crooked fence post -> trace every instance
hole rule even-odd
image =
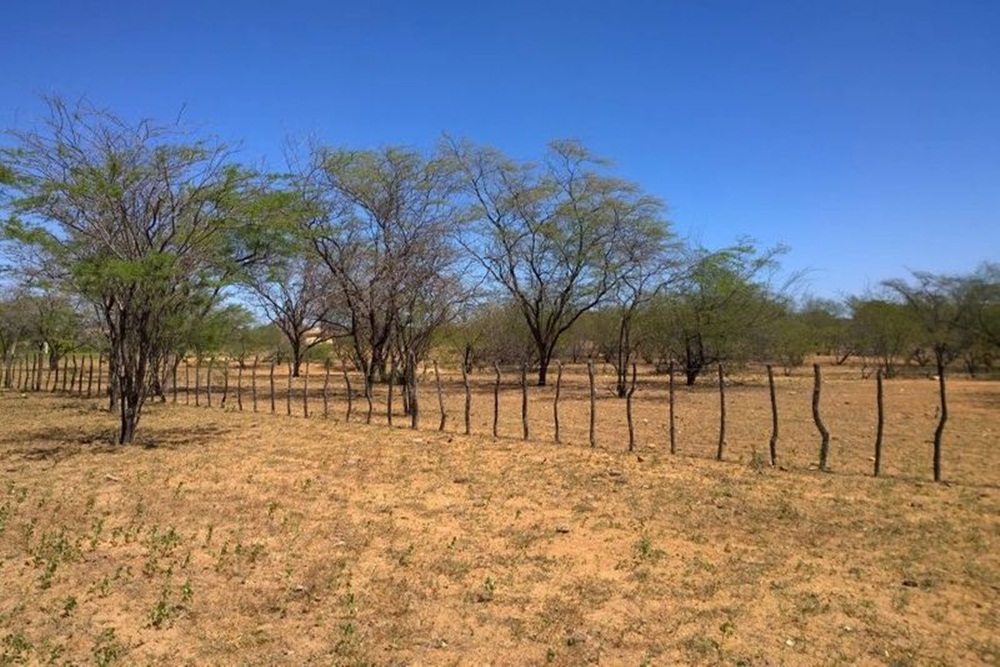
[[[214,356],[209,358],[206,381],[207,397],[208,407],[211,408],[213,404],[212,401],[212,381],[214,361]]]
[[[461,363],[462,375],[465,396],[464,413],[464,431],[465,435],[470,435],[471,431],[471,391],[466,367],[464,359]]]
[[[417,392],[417,365],[415,355],[412,351],[409,356],[409,363],[411,370],[409,374],[410,378],[411,388],[410,394],[411,398],[410,406],[411,410],[411,428],[415,430],[419,428],[419,404]]]
[[[270,402],[270,410],[272,415],[276,414],[275,380],[275,361],[273,358],[270,363],[269,376]]]
[[[397,362],[394,355],[392,355],[390,366],[390,371],[388,380],[386,406],[387,404],[387,422],[389,426],[393,426],[393,397],[395,376],[397,372]]]
[[[498,362],[494,362],[495,375],[494,392],[494,399],[493,422],[492,430],[494,439],[498,437],[499,400],[499,396],[501,379],[501,374]]]
[[[437,395],[438,399],[440,414],[439,431],[444,431],[446,422],[446,415],[438,364],[437,360],[433,360],[433,366]]]
[[[881,466],[883,440],[884,420],[883,381],[883,375],[881,367],[877,372],[876,379],[877,423],[875,445],[874,468],[874,477],[880,476]]]
[[[720,422],[718,446],[716,460],[723,461],[724,450],[726,439],[726,408],[725,393],[724,370],[721,362],[718,366],[719,391],[720,401]]]
[[[346,363],[346,359],[342,359],[342,371],[345,381],[346,389],[347,405],[345,419],[345,423],[350,421],[353,405],[352,387]]]
[[[814,384],[812,402],[812,412],[815,424],[820,433],[821,437],[819,469],[824,472],[829,470],[828,463],[830,435],[822,420],[820,413],[820,407],[821,385],[822,383],[820,366],[817,362],[814,366]]]
[[[521,409],[522,425],[523,439],[528,441],[529,437],[528,406],[527,371],[527,363],[522,363],[521,374],[521,388],[522,400]]]
[[[238,361],[237,388],[237,403],[238,409],[241,413],[243,411],[242,390],[242,380],[245,362],[245,358],[241,355]]]
[[[596,447],[596,391],[594,365],[592,360],[588,360],[588,367],[589,389],[590,408],[589,421],[589,443],[591,447]]]
[[[308,389],[309,367],[309,360],[306,358],[303,379],[303,417],[309,419]]]
[[[629,437],[628,452],[634,451],[635,441],[635,435],[633,419],[633,398],[636,388],[636,364],[632,363],[632,368],[631,383],[626,395],[626,411]]]
[[[258,366],[258,356],[255,354],[253,365],[251,371],[251,391],[252,409],[255,414],[258,410],[257,395],[257,381],[256,381]]]
[[[772,431],[769,443],[770,466],[777,466],[777,446],[779,434],[779,419],[774,378],[772,365],[768,364],[766,367],[768,380],[772,419]]]
[[[560,401],[562,379],[563,367],[561,361],[557,361],[557,372],[555,392],[553,407],[554,429],[554,439],[556,443],[560,443],[559,399]]]
[[[325,370],[324,374],[323,395],[323,418],[328,420],[329,410],[329,394],[330,372],[330,360],[328,356],[324,365]]]
[[[675,391],[674,368],[674,363],[670,362],[668,369],[668,391],[669,413],[669,435],[670,453],[675,455],[676,451],[675,405]]]

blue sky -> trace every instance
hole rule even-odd
[[[431,148],[442,132],[496,146],[517,157],[532,158],[553,138],[577,138],[616,163],[618,172],[666,200],[675,230],[716,248],[747,234],[766,244],[783,242],[792,247],[783,264],[790,270],[808,269],[808,291],[823,296],[853,295],[910,269],[960,273],[1000,254],[1000,1],[751,1],[643,2],[349,2],[68,2],[37,1],[6,4],[0,54],[0,127],[25,127],[42,112],[40,93],[87,98],[128,117],[174,118],[183,106],[185,118],[242,147],[241,159],[281,166],[284,138],[314,136],[331,143],[362,147],[399,143]]]

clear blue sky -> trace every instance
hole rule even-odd
[[[858,292],[912,268],[943,272],[969,271],[983,259],[1000,260],[1000,1],[858,1],[524,2],[255,2],[31,1],[5,3],[0,54],[0,127],[26,126],[42,112],[38,94],[82,95],[125,116],[171,119],[186,105],[185,118],[243,147],[242,159],[280,166],[284,137],[313,135],[332,143],[363,147],[398,143],[430,148],[442,132],[494,145],[518,157],[534,158],[552,138],[577,138],[616,162],[618,171],[668,202],[676,231],[717,247],[744,235],[792,246],[783,263],[790,269],[811,269],[809,291],[826,297]]]

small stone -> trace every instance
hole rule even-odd
[[[910,579],[905,579],[901,582],[904,587],[912,587],[914,588],[919,587],[919,583],[917,581]]]
[[[618,477],[623,475],[623,471],[616,469],[612,469],[607,472],[608,476],[613,477]]]
[[[792,647],[794,646],[794,640],[790,639],[789,639],[785,642],[787,646]]]
[[[557,524],[554,530],[558,533],[565,534],[570,532],[570,526],[566,524]]]

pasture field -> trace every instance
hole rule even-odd
[[[807,368],[777,379],[781,421],[778,469],[765,465],[771,417],[766,382],[758,372],[742,372],[727,385],[727,443],[724,462],[713,461],[718,437],[718,389],[710,381],[677,389],[677,455],[667,451],[666,386],[663,377],[642,373],[635,401],[636,450],[628,453],[624,402],[609,395],[610,375],[599,378],[597,448],[589,448],[586,371],[568,367],[561,401],[562,445],[552,442],[552,388],[530,388],[530,440],[521,441],[520,391],[510,373],[504,377],[499,438],[493,439],[491,373],[475,375],[471,436],[462,435],[462,381],[452,373],[445,376],[446,430],[440,433],[432,380],[424,378],[420,430],[411,430],[401,414],[388,428],[381,398],[367,426],[364,400],[356,400],[351,424],[344,424],[344,402],[336,392],[328,419],[314,397],[309,418],[287,415],[243,409],[151,403],[139,427],[140,446],[112,446],[116,423],[99,400],[49,393],[0,392],[0,664],[315,665],[967,665],[1000,663],[1000,383],[952,378],[942,484],[930,482],[937,384],[926,379],[887,380],[883,478],[870,476],[875,424],[874,380],[861,381],[856,370],[825,367],[821,412],[833,437],[829,473],[815,471],[819,441],[810,413],[812,378]]]

